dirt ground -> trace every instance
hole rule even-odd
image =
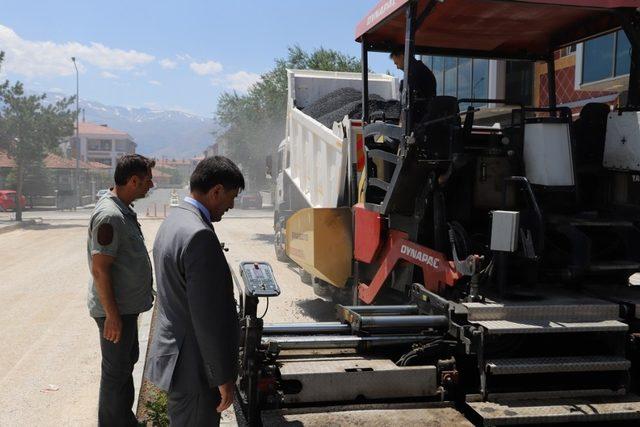
[[[97,424],[97,401],[100,371],[98,329],[88,314],[86,300],[89,275],[86,254],[86,220],[78,220],[37,225],[0,235],[0,341],[2,345],[0,358],[0,426],[32,425],[45,426],[73,425],[78,426],[92,426]],[[155,233],[159,223],[155,221],[143,221],[143,229],[148,238]]]
[[[226,254],[230,266],[238,275],[239,262],[246,261],[266,261],[270,263],[283,293],[279,297],[270,299],[268,312],[265,317],[265,323],[310,321],[314,320],[323,321],[335,319],[333,305],[315,296],[312,288],[300,281],[298,272],[287,264],[276,261],[273,244],[272,212],[266,211],[262,218],[225,218],[214,226],[221,240],[229,250]],[[157,391],[151,385],[144,381],[138,409],[140,418],[144,418],[144,404],[147,398]],[[236,425],[234,412],[230,409],[223,413],[221,424],[226,425]],[[257,310],[261,313],[264,308],[261,304]]]
[[[0,234],[0,344],[0,426],[95,426],[97,422],[97,404],[100,370],[100,360],[97,327],[86,311],[86,298],[89,275],[86,257],[86,219],[67,218]],[[264,322],[330,321],[335,319],[333,305],[317,297],[311,287],[302,283],[296,270],[276,260],[273,248],[272,211],[231,211],[215,229],[228,248],[227,259],[236,273],[241,261],[266,261],[271,263],[282,291],[279,297],[272,299]],[[134,373],[137,392],[140,388],[152,312],[146,312],[139,320],[141,356]],[[309,415],[293,423],[297,425],[323,425],[325,421],[342,425],[351,425],[349,412],[338,418],[325,418],[328,414]],[[161,220],[142,220],[141,224],[150,250]],[[223,414],[222,425],[237,425],[231,408]],[[383,413],[371,413],[371,417],[382,421]],[[147,393],[141,395],[141,408]]]
[[[99,377],[99,351],[97,327],[87,314],[86,301],[89,273],[87,268],[85,242],[86,234],[86,219],[56,221],[0,234],[0,340],[2,346],[0,360],[0,426],[51,425],[96,426]],[[281,296],[271,300],[266,322],[282,322],[333,319],[333,310],[331,305],[317,298],[310,287],[300,282],[298,274],[275,260],[272,244],[272,212],[253,212],[251,218],[231,215],[215,226],[221,238],[230,249],[226,256],[236,272],[239,262],[245,260],[265,260],[272,264],[283,291]],[[156,220],[141,220],[149,249],[161,222]],[[141,360],[135,370],[140,376],[146,341],[142,329],[148,328],[150,312],[141,321]],[[233,421],[225,413],[225,419],[232,425]]]

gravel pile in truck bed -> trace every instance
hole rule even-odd
[[[351,88],[341,88],[326,95],[304,109],[304,113],[317,120],[325,126],[331,128],[334,122],[343,120],[344,116],[348,116],[355,119],[361,118],[362,108],[361,97],[363,96],[359,90]],[[392,119],[397,120],[400,115],[400,102],[395,100],[385,101],[379,95],[371,94],[369,101],[369,110],[371,114],[378,111],[384,111],[386,119]]]
[[[360,119],[362,115],[362,105],[361,100],[358,100],[345,105],[316,119],[324,125],[331,128],[333,123],[337,121],[342,121],[345,115],[352,119]],[[398,120],[400,115],[400,102],[395,100],[385,101],[381,99],[369,99],[369,109],[370,115],[379,115],[376,113],[383,112],[384,114],[384,118],[389,119]]]
[[[317,120],[317,119],[330,113],[350,103],[360,100],[362,96],[361,92],[359,90],[352,88],[341,88],[327,94],[308,106],[303,110],[305,114]]]

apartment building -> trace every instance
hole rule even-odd
[[[125,154],[133,154],[136,150],[136,144],[128,133],[110,127],[105,124],[99,124],[88,122],[80,122],[79,127],[80,149],[80,160],[87,162],[94,162],[103,164],[109,166],[112,170],[114,169],[118,158]],[[75,136],[62,143],[63,150],[69,158],[75,158],[77,147],[75,143]]]
[[[423,56],[422,59],[434,73],[437,81],[438,95],[455,96],[459,98],[492,99],[505,99],[538,107],[547,106],[549,101],[547,86],[548,76],[546,63],[542,62],[534,64],[529,62],[431,56]],[[555,73],[557,92],[557,104],[578,110],[588,102],[602,102],[615,105],[628,82],[631,56],[629,41],[623,31],[619,30],[555,52]],[[475,106],[487,105],[481,102]]]

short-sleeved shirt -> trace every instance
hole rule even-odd
[[[150,309],[153,303],[152,284],[152,271],[151,262],[145,244],[143,235],[135,212],[112,193],[108,193],[97,202],[90,220],[87,242],[87,251],[89,268],[92,272],[92,255],[99,254],[109,255],[115,258],[111,268],[111,281],[115,297],[116,304],[121,315],[141,313]],[[88,306],[91,317],[105,317],[106,313],[99,299],[95,281],[91,275],[88,296]],[[112,238],[108,241],[99,242],[98,229],[103,224],[110,224],[113,230]]]

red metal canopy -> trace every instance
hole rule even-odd
[[[524,58],[538,58],[546,56],[554,49],[618,28],[621,22],[615,14],[615,9],[635,9],[640,7],[640,0],[445,0],[437,3],[415,34],[416,52],[484,56],[499,58],[519,57]],[[356,27],[356,39],[361,42],[364,35],[368,46],[375,50],[387,50],[394,45],[403,45],[405,38],[405,7],[411,0],[382,0],[374,7]],[[418,0],[417,5],[417,15],[421,15],[431,0]]]

